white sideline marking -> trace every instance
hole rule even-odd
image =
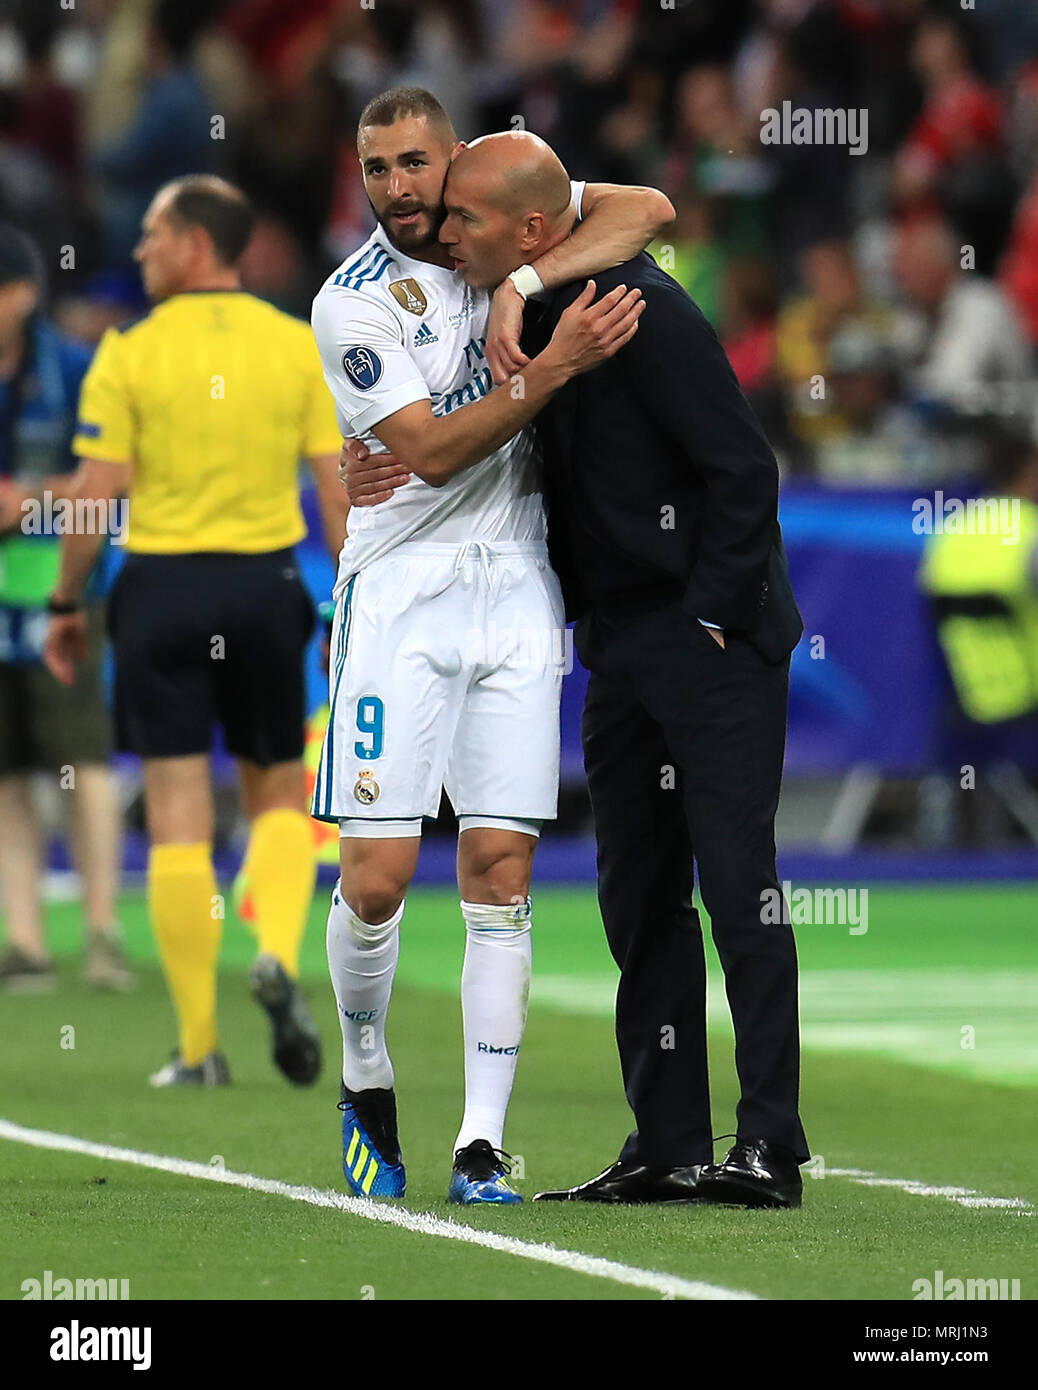
[[[924,1183],[917,1180],[881,1177],[867,1170],[844,1168],[825,1168],[826,1176],[846,1177],[858,1184],[873,1187],[892,1187],[912,1195],[944,1197],[968,1208],[1011,1209],[1019,1215],[1034,1216],[1034,1210],[1030,1202],[1022,1198],[991,1197],[985,1196],[972,1189],[954,1186],[937,1186]]]
[[[0,1138],[41,1148],[64,1151],[234,1186],[300,1201],[316,1207],[334,1209],[424,1235],[454,1240],[640,1289],[646,1289],[671,1298],[691,1300],[756,1300],[758,1295],[635,1267],[546,1244],[527,1242],[511,1236],[477,1230],[453,1221],[342,1194],[212,1167],[207,1164],[102,1144],[72,1136],[23,1127],[0,1117]]]

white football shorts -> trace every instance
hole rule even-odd
[[[544,820],[556,817],[559,769],[559,700],[568,647],[561,590],[542,543],[498,542],[440,543],[407,541],[351,576],[337,603],[330,644],[330,716],[314,791],[312,814],[323,821],[395,821],[437,816],[444,787],[457,815]]]

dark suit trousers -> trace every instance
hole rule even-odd
[[[737,1111],[738,1137],[767,1139],[793,1149],[801,1162],[810,1157],[798,1112],[799,1050],[796,947],[790,926],[762,922],[762,892],[777,889],[774,828],[784,750],[789,661],[770,665],[744,636],[731,632],[723,650],[703,626],[674,606],[619,623],[596,617],[578,624],[577,648],[591,675],[581,730],[598,848],[598,894],[607,940],[621,973],[616,1006],[616,1032],[625,1089],[637,1126],[622,1149],[622,1159],[666,1166],[713,1162],[706,1040],[706,979],[700,919],[691,901],[693,856],[724,977],[734,1028],[741,1097]]]

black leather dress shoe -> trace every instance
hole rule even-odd
[[[534,1201],[580,1201],[619,1204],[685,1204],[698,1200],[697,1181],[701,1166],[653,1167],[618,1161],[598,1176],[582,1184],[567,1189],[546,1191],[535,1194]]]
[[[737,1141],[721,1164],[703,1165],[697,1185],[698,1200],[709,1203],[737,1205],[747,1207],[769,1207],[792,1208],[800,1207],[802,1199],[802,1181],[796,1157],[792,1150],[763,1139]]]

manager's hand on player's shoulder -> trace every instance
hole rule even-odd
[[[638,321],[645,306],[640,289],[629,289],[621,284],[593,304],[596,287],[594,280],[589,280],[583,291],[561,316],[550,341],[541,354],[541,360],[550,357],[572,377],[593,369],[619,351],[637,333]]]
[[[346,440],[341,447],[338,474],[351,506],[372,506],[389,499],[397,488],[409,481],[411,474],[405,470],[393,454],[382,452],[374,454],[359,440]]]

